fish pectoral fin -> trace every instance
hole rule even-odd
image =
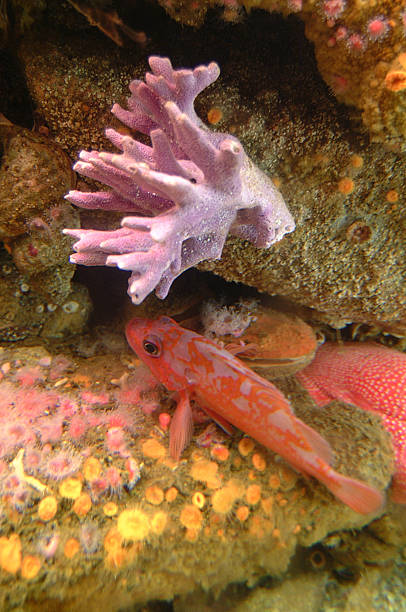
[[[171,457],[178,461],[183,451],[190,442],[193,432],[193,421],[192,410],[190,404],[189,391],[183,390],[179,392],[179,398],[177,407],[171,421],[169,432],[169,449]]]
[[[206,407],[199,404],[204,411],[222,428],[227,434],[231,436],[234,433],[235,429],[231,424],[222,417],[219,415],[214,411]]]
[[[315,430],[306,424],[302,421],[296,417],[296,425],[300,428],[303,435],[311,446],[317,455],[325,461],[328,465],[332,465],[334,457],[332,448],[325,438],[324,438]]]

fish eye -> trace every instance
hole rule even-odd
[[[161,355],[162,349],[161,343],[158,337],[153,336],[145,339],[142,344],[144,351],[153,357],[158,357]]]

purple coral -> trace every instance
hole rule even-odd
[[[106,129],[106,135],[123,153],[117,154],[82,151],[74,169],[84,175],[108,185],[112,190],[92,193],[71,190],[65,198],[80,207],[93,209],[116,210],[132,214],[122,219],[121,228],[111,231],[68,229],[63,231],[77,239],[71,262],[87,265],[108,265],[131,271],[128,294],[137,305],[155,288],[158,297],[165,298],[174,279],[185,270],[203,260],[220,258],[228,233],[250,241],[258,247],[267,248],[295,228],[294,222],[280,194],[271,181],[246,155],[240,142],[233,136],[209,131],[196,115],[193,104],[196,96],[219,77],[219,67],[215,62],[189,70],[174,70],[168,58],[153,56],[148,59],[153,73],[146,72],[145,83],[136,79],[130,84],[131,96],[128,101],[128,111],[115,104],[112,109],[113,114],[129,127],[150,136],[152,148],[112,129]]]

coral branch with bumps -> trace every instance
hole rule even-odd
[[[228,233],[248,240],[258,247],[267,248],[293,230],[295,225],[281,195],[268,177],[248,158],[240,142],[234,136],[210,131],[195,114],[194,103],[196,96],[219,77],[219,66],[214,62],[191,70],[185,69],[174,70],[168,58],[153,56],[148,59],[153,73],[146,72],[145,81],[134,80],[130,85],[131,96],[126,110],[115,104],[111,112],[130,128],[149,135],[152,147],[111,129],[106,129],[106,135],[122,153],[88,152],[82,151],[74,169],[81,174],[109,186],[111,190],[94,192],[70,191],[65,198],[82,208],[122,211],[129,214],[122,219],[120,228],[110,231],[86,229],[65,229],[64,233],[76,238],[71,262],[86,265],[108,265],[131,271],[128,294],[136,305],[155,289],[157,297],[165,298],[174,279],[184,271],[203,260],[220,258]]]

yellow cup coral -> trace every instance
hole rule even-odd
[[[72,508],[75,513],[80,517],[85,516],[90,510],[92,505],[92,501],[88,493],[82,493],[75,501]]]
[[[74,538],[69,538],[66,542],[64,548],[64,554],[68,559],[72,559],[77,553],[80,549],[80,544],[78,540]]]
[[[150,531],[150,522],[148,516],[141,510],[137,508],[125,510],[119,515],[117,525],[118,530],[124,540],[133,541],[142,541],[147,537]]]
[[[59,492],[61,496],[70,499],[76,499],[80,496],[82,488],[82,484],[80,480],[75,478],[66,478],[61,484],[59,488]]]
[[[53,496],[47,496],[40,501],[38,508],[38,514],[39,518],[43,521],[48,521],[54,518],[57,511],[58,504],[56,498]]]
[[[21,572],[21,576],[26,579],[33,579],[38,573],[42,565],[41,560],[38,556],[27,555],[22,559]]]
[[[0,537],[0,567],[7,572],[14,574],[18,571],[21,565],[21,542],[18,534],[12,534],[8,537]]]

